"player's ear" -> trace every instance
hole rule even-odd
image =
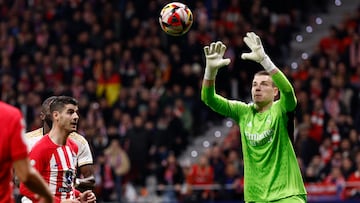
[[[274,98],[278,98],[279,96],[279,91],[278,87],[275,86],[274,89]]]
[[[46,116],[44,112],[40,112],[40,118],[42,121],[45,120]]]
[[[60,115],[60,112],[59,111],[55,111],[51,114],[52,118],[50,118],[54,121],[57,121]]]

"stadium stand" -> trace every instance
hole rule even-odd
[[[358,47],[360,18],[359,1],[351,1],[353,11],[329,28],[332,35],[318,35],[312,46],[306,48],[309,57],[297,59],[298,66],[293,69],[288,59],[294,59],[298,52],[292,41],[316,15],[325,16],[335,11],[333,4],[339,4],[340,0],[332,1],[230,0],[182,1],[192,9],[195,19],[192,29],[183,37],[170,37],[161,31],[157,19],[160,8],[168,1],[160,0],[109,0],[64,0],[52,1],[2,0],[0,4],[0,95],[2,100],[21,109],[25,117],[29,131],[40,127],[39,114],[42,100],[51,95],[70,95],[79,100],[80,116],[79,131],[90,143],[94,154],[96,177],[96,192],[99,202],[110,202],[120,198],[123,202],[168,202],[172,201],[197,202],[199,198],[217,203],[226,202],[242,202],[242,162],[239,136],[237,126],[212,112],[200,102],[200,84],[204,65],[202,47],[214,40],[220,39],[229,46],[226,56],[233,60],[229,67],[220,71],[217,79],[222,81],[217,87],[221,94],[249,101],[249,76],[260,68],[239,58],[241,52],[246,51],[242,38],[247,31],[256,30],[264,40],[264,45],[274,62],[288,75],[294,85],[299,103],[296,119],[297,129],[296,149],[311,202],[323,202],[358,201],[360,194],[360,125],[359,100],[360,72]],[[115,172],[106,158],[105,150],[115,138],[129,157],[130,171],[121,175],[122,193],[115,191]],[[186,183],[194,183],[187,174],[197,163],[212,167],[215,174],[206,174],[210,184],[205,187],[192,186],[193,192],[187,191]],[[165,179],[167,167],[174,168],[178,168],[176,179]],[[204,157],[202,163],[190,153],[194,151],[194,144],[201,144],[200,148],[196,148],[198,157]],[[220,139],[214,138],[214,132],[220,132]],[[311,34],[303,35],[305,40],[311,38]]]

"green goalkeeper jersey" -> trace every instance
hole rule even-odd
[[[292,85],[280,71],[272,76],[274,82],[280,90],[280,99],[274,102],[272,106],[267,111],[261,112],[257,112],[253,103],[247,104],[241,101],[229,100],[215,93],[215,86],[202,87],[202,100],[211,108],[215,111],[227,117],[234,119],[240,126],[244,164],[244,197],[247,202],[252,201],[259,202],[276,200],[295,195],[304,195],[306,192],[297,160],[292,144],[291,138],[294,130],[294,110],[296,106],[296,99]]]

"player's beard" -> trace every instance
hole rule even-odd
[[[75,122],[71,122],[70,125],[70,130],[71,132],[69,133],[75,132],[77,129],[77,123]],[[72,126],[75,125],[75,127]],[[75,129],[74,130],[74,128],[75,128]]]

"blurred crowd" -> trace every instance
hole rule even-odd
[[[129,199],[144,198],[150,194],[145,188],[150,177],[155,177],[157,195],[164,195],[168,198],[181,198],[185,201],[195,202],[199,199],[238,199],[242,197],[242,161],[238,127],[234,125],[222,143],[215,143],[192,165],[181,165],[177,159],[192,140],[203,133],[213,124],[219,124],[223,118],[204,106],[200,100],[200,89],[204,64],[202,47],[213,41],[222,40],[228,47],[225,57],[231,58],[232,63],[218,72],[217,91],[225,97],[250,101],[250,88],[252,73],[262,69],[256,63],[240,60],[240,54],[248,51],[242,39],[246,32],[252,30],[259,34],[268,53],[275,63],[284,71],[294,86],[299,103],[296,118],[296,150],[306,183],[344,184],[348,181],[360,181],[360,113],[359,109],[360,77],[360,9],[343,17],[340,24],[329,27],[329,34],[320,40],[309,59],[303,60],[295,70],[286,64],[291,52],[290,42],[303,23],[307,23],[312,14],[327,12],[329,1],[325,0],[312,1],[250,0],[213,0],[181,1],[190,7],[194,15],[194,25],[186,35],[179,37],[171,37],[162,32],[158,23],[159,10],[170,1],[160,0],[59,0],[55,1],[35,0],[0,0],[0,94],[1,100],[20,108],[26,119],[28,132],[42,126],[39,115],[42,101],[52,95],[70,95],[78,100],[80,118],[78,130],[89,142],[94,155],[97,184],[95,189],[99,200],[112,201],[122,195]],[[209,189],[198,190],[194,187],[183,187],[184,183],[195,186],[217,183],[236,186],[233,190],[215,190]],[[344,197],[355,197],[360,194],[355,187],[344,192]]]

